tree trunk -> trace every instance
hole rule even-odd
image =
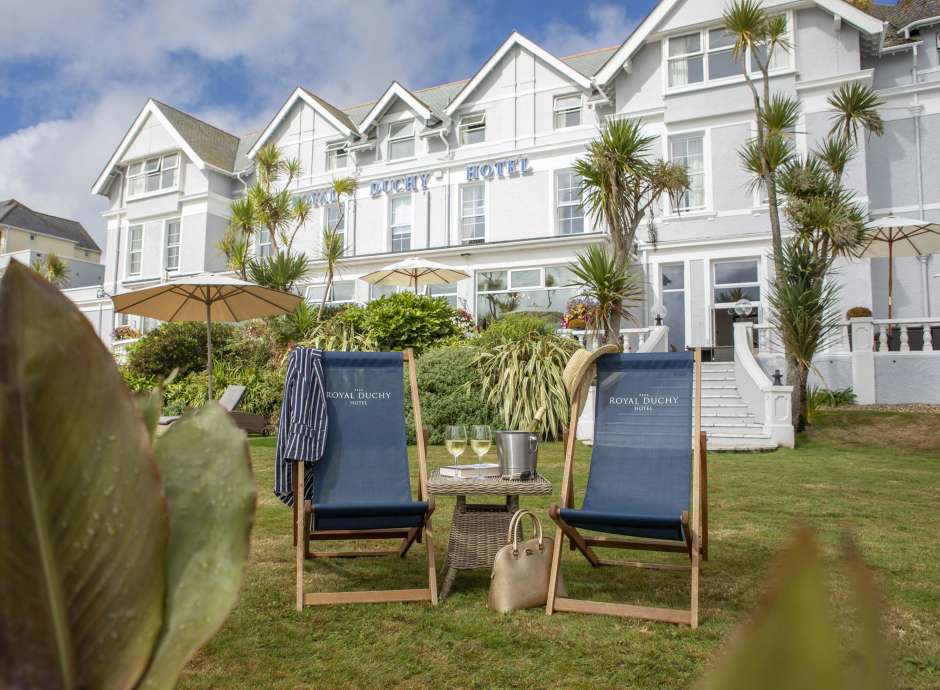
[[[618,300],[613,303],[613,310],[609,322],[610,326],[605,336],[605,344],[620,345],[620,331],[622,320],[622,315],[623,305],[622,300]]]
[[[323,313],[331,287],[333,279],[333,273],[332,269],[328,269],[326,283],[323,296],[321,300],[321,304],[318,313],[318,321],[322,321]]]
[[[791,400],[791,415],[795,433],[805,431],[808,421],[808,405],[807,388],[809,369],[800,365],[793,357],[788,357],[787,363],[788,367],[787,380],[793,389]]]

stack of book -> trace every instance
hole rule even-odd
[[[445,477],[458,479],[481,478],[496,478],[500,477],[499,465],[495,463],[478,463],[474,464],[468,464],[444,466],[440,468],[440,476]]]

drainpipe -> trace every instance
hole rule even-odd
[[[117,231],[116,245],[114,261],[114,272],[112,284],[112,295],[118,294],[118,276],[120,264],[122,228],[119,220]],[[122,170],[118,170],[117,174],[120,181],[119,196],[119,209],[124,211],[125,205],[125,185],[124,174]],[[112,304],[111,315],[111,333],[113,333],[116,327],[116,313]],[[99,337],[100,335],[100,325],[99,327]]]

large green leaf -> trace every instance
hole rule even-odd
[[[840,642],[829,605],[824,568],[812,533],[804,529],[798,535],[794,543],[775,559],[772,569],[772,582],[770,596],[753,623],[745,629],[726,657],[700,686],[702,690],[749,690],[756,687],[765,690],[802,688],[848,689]]]
[[[249,551],[249,539],[255,503],[255,489],[246,438],[219,404],[210,403],[194,414],[177,421],[156,441],[155,454],[165,484],[171,519],[167,569],[168,574],[165,624],[158,646],[141,686],[145,688],[172,688],[186,661],[222,624],[236,601]]]
[[[168,531],[166,505],[146,429],[111,357],[77,308],[60,291],[26,268],[12,261],[0,283],[0,660],[0,688],[130,688],[141,676],[161,627],[165,589],[164,557]]]

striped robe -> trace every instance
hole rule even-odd
[[[292,462],[298,460],[310,463],[320,460],[324,451],[328,426],[321,350],[306,348],[296,348],[291,352],[285,380],[276,447],[275,481],[274,494],[287,505],[293,507]],[[305,475],[304,497],[309,499],[313,498],[313,472],[307,471]]]

